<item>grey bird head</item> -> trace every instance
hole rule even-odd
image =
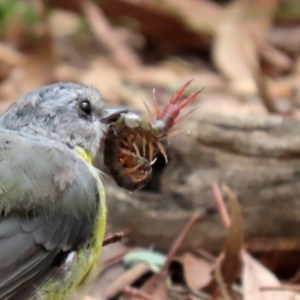
[[[42,136],[61,142],[72,148],[78,146],[88,151],[94,156],[99,148],[105,129],[105,124],[115,120],[125,110],[121,109],[112,110],[104,108],[105,104],[99,92],[94,88],[79,84],[71,83],[58,83],[43,87],[28,93],[21,97],[13,104],[9,108],[0,119],[0,127],[11,130],[19,131],[26,134],[30,134]]]

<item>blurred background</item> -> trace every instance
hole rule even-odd
[[[300,167],[299,111],[300,103],[300,0],[109,0],[96,1],[88,0],[0,0],[0,113],[22,94],[44,85],[62,81],[71,81],[93,86],[100,90],[109,106],[123,106],[143,114],[145,110],[142,100],[150,101],[155,87],[157,101],[161,107],[165,106],[176,90],[191,78],[197,78],[186,91],[185,96],[200,88],[206,86],[193,106],[200,108],[177,126],[187,132],[172,140],[167,150],[170,162],[167,166],[159,155],[149,187],[132,194],[117,187],[111,179],[105,177],[109,210],[109,223],[108,236],[122,230],[125,234],[124,242],[106,246],[99,260],[102,270],[86,299],[254,299],[299,299],[300,229],[299,181]],[[225,210],[228,204],[231,209],[228,217]]]

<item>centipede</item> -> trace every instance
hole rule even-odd
[[[167,164],[168,158],[163,141],[168,138],[178,135],[178,132],[169,132],[175,125],[181,122],[195,110],[192,110],[179,117],[181,111],[196,99],[199,94],[203,89],[202,88],[194,92],[181,101],[181,99],[184,92],[194,79],[191,79],[178,89],[171,98],[168,104],[161,110],[154,95],[153,98],[153,109],[151,110],[148,104],[144,102],[148,117],[147,120],[132,112],[121,114],[119,118],[114,122],[109,124],[104,142],[104,162],[110,174],[115,181],[117,185],[132,192],[145,187],[151,179],[152,175],[152,168],[156,161],[158,152],[162,154]]]

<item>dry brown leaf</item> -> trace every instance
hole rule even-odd
[[[163,300],[169,300],[168,295],[166,283],[162,281],[162,282],[159,283],[151,294],[152,299]]]
[[[244,93],[257,93],[255,81],[253,77],[253,71],[257,70],[259,66],[259,58],[260,48],[264,41],[266,32],[270,25],[273,10],[277,5],[278,0],[256,1],[248,1],[245,0],[233,2],[229,7],[224,18],[218,25],[213,47],[213,57],[216,64],[223,74],[229,78],[231,88],[236,91]]]
[[[292,300],[300,299],[299,294],[292,291],[282,290],[262,290],[261,287],[280,288],[281,284],[274,274],[273,274],[244,250],[242,253],[243,267],[243,272],[242,276],[244,300]]]
[[[152,296],[151,296],[139,289],[134,288],[129,286],[128,286],[124,288],[121,299],[126,298],[124,299],[137,300],[154,300]]]
[[[213,267],[211,263],[210,263],[206,260],[202,258],[196,257],[193,255],[189,253],[185,253],[182,258],[181,260],[183,265],[184,270],[184,274],[186,282],[190,289],[194,291],[195,292],[199,291],[202,287],[206,286],[210,281],[212,277],[212,269]]]
[[[150,266],[144,263],[138,263],[129,270],[128,270],[121,276],[116,277],[106,289],[103,293],[102,295],[104,299],[112,298],[113,297],[119,293],[127,286],[129,286],[135,281],[150,270]]]
[[[291,58],[279,50],[278,50],[272,46],[266,43],[263,43],[261,47],[261,56],[267,61],[276,69],[281,72],[288,71],[289,71],[293,68],[294,64]]]
[[[99,298],[102,299],[106,299],[107,295],[112,296],[114,296],[115,291],[114,288],[115,287],[114,282],[116,282],[118,278],[120,278],[124,275],[126,271],[122,265],[120,264],[116,264],[105,268],[102,270],[101,274],[89,292],[89,294],[97,299]],[[117,288],[116,292],[117,294],[119,290]],[[122,289],[121,287],[120,290]]]
[[[169,12],[169,13],[173,11],[175,15],[179,18],[190,28],[197,31],[201,32],[205,31],[212,32],[216,30],[216,24],[220,18],[223,16],[224,10],[223,6],[217,4],[212,1],[203,0],[199,1],[195,0],[187,0],[183,1],[179,0],[166,0],[162,3],[165,5],[161,5],[161,2],[155,1],[150,1],[154,4],[160,9]]]
[[[235,280],[237,280],[239,276],[241,268],[241,262],[240,255],[242,248],[244,235],[243,224],[243,220],[240,206],[236,196],[226,185],[221,186],[224,195],[228,200],[230,207],[230,214],[228,214],[223,197],[222,196],[218,184],[213,184],[213,190],[218,209],[221,215],[224,224],[228,229],[223,252],[219,255],[214,268],[214,279],[203,289],[209,293],[213,293],[217,300],[221,296],[224,300],[234,299],[231,287]]]
[[[210,89],[225,89],[226,83],[220,75],[215,72],[207,70],[202,70],[200,71],[196,68],[192,66],[194,65],[181,59],[167,58],[163,63],[152,66],[145,66],[142,68],[137,70],[125,71],[123,72],[124,76],[124,80],[146,86],[158,88],[160,87],[165,88],[171,86],[180,86],[184,82],[191,78],[196,77],[197,79],[197,83],[201,85],[206,85]]]
[[[105,58],[101,56],[101,58],[94,61],[91,61],[89,69],[82,71],[78,78],[80,82],[87,85],[91,85],[98,89],[111,106],[113,104],[120,105],[120,102],[125,103],[132,104],[133,99],[134,99],[133,95],[128,88],[126,88],[123,82],[120,70]],[[142,102],[141,105],[142,108]]]
[[[179,86],[182,82],[186,81],[186,78],[191,78],[192,76],[190,72],[184,71],[186,72],[179,73],[164,64],[164,65],[145,67],[144,68],[126,72],[124,72],[124,78],[129,82],[133,82],[144,85],[152,86],[153,88],[164,87],[168,86],[172,84],[178,83]]]
[[[40,42],[40,46],[36,50],[36,52],[30,54],[27,58],[22,66],[18,75],[16,81],[19,87],[20,93],[25,93],[30,91],[34,89],[49,83],[51,81],[55,64],[55,58],[52,45],[52,39],[51,34],[46,33],[46,34]]]
[[[169,273],[169,268],[172,261],[173,260],[176,253],[181,246],[183,242],[193,225],[198,222],[200,218],[200,213],[198,212],[194,212],[188,220],[182,229],[178,234],[171,247],[166,257],[166,259],[163,265],[159,271],[159,272],[153,275],[143,286],[143,291],[150,295],[152,295],[153,291],[155,291],[156,287],[161,284],[168,275]]]
[[[108,51],[110,55],[112,55],[116,63],[120,66],[129,69],[134,69],[140,67],[140,61],[138,56],[123,41],[117,34],[115,30],[111,27],[108,21],[99,6],[98,6],[91,1],[86,0],[82,2],[82,9],[88,21],[92,31],[94,32],[96,38],[105,46]]]
[[[297,26],[290,26],[286,27],[274,26],[268,31],[267,40],[270,44],[286,52],[291,53],[295,53],[295,54],[299,53],[300,47],[300,27],[299,25]]]
[[[299,93],[300,89],[300,74],[295,74],[287,76],[278,78],[279,79],[269,79],[268,82],[268,88],[270,92],[271,97],[275,98],[288,98],[292,95],[291,94],[293,91]]]
[[[55,37],[62,38],[68,37],[75,33],[80,27],[81,18],[76,14],[68,11],[62,10],[57,10],[53,9],[49,15],[49,25],[51,26],[52,32]]]
[[[1,64],[3,63],[8,64],[12,66],[16,66],[22,64],[24,61],[24,55],[12,47],[4,43],[0,42],[0,58]]]
[[[28,55],[23,57],[19,64],[12,70],[6,80],[1,84],[0,93],[0,98],[4,99],[8,103],[14,101],[22,94],[49,83],[53,78],[53,72],[56,61],[56,57],[54,52],[52,35],[46,23],[41,23],[40,26],[41,34],[40,38],[37,42],[36,48],[31,51]]]
[[[213,59],[217,66],[224,75],[229,78],[231,88],[236,91],[244,93],[256,93],[256,87],[251,68],[257,69],[258,65],[257,47],[247,31],[242,30],[244,29],[229,21],[220,26],[216,34],[213,46]]]
[[[228,285],[232,284],[237,278],[239,275],[241,266],[240,253],[243,243],[244,236],[243,225],[243,220],[240,206],[236,196],[225,184],[222,188],[224,195],[228,199],[230,207],[230,215],[231,223],[227,235],[225,243],[224,252],[224,257],[222,261],[221,266],[222,275],[225,281]]]
[[[82,71],[82,70],[75,66],[69,63],[60,63],[56,65],[53,71],[53,77],[54,81],[58,82],[63,81],[68,82],[78,82],[79,80],[80,74]]]

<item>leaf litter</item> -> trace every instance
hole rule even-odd
[[[92,1],[53,1],[47,6],[43,0],[25,1],[21,4],[16,1],[3,0],[0,6],[2,16],[1,25],[0,64],[0,110],[2,111],[20,95],[39,86],[62,80],[82,82],[99,88],[110,104],[116,106],[123,105],[142,110],[141,98],[146,99],[154,87],[158,89],[159,101],[165,103],[174,89],[191,77],[197,76],[199,82],[208,85],[201,101],[201,110],[237,115],[277,113],[298,118],[300,98],[300,39],[298,3],[290,0],[280,2],[276,0],[253,1],[247,0],[225,1],[228,5],[222,5],[217,1],[208,0],[166,1],[161,4],[157,1],[126,0],[120,1],[101,0],[101,6]],[[212,188],[216,203],[227,231],[222,253],[205,254],[205,249],[192,249],[183,253],[177,253],[177,248],[196,218],[194,215],[168,253],[159,253],[161,264],[152,262],[156,269],[146,260],[156,255],[157,249],[138,249],[118,243],[106,245],[99,260],[100,272],[89,296],[84,299],[176,299],[243,299],[248,300],[299,299],[299,285],[282,281],[249,253],[244,246],[243,218],[237,195],[223,184],[221,190],[215,182]],[[134,256],[137,252],[144,253],[147,259]],[[132,255],[134,263],[126,264],[126,259]],[[295,11],[293,18],[288,11]],[[53,21],[58,15],[61,21]],[[229,204],[230,214],[225,203]]]

